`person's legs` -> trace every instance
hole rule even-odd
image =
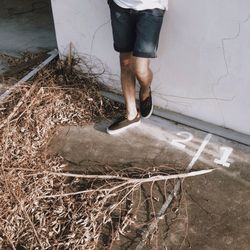
[[[135,84],[135,80],[137,79],[141,87],[141,99],[144,100],[149,96],[150,92],[150,86],[153,78],[153,74],[150,68],[150,60],[147,58],[136,57],[132,56],[132,53],[120,53],[121,80],[122,88],[126,106],[126,111],[128,119],[131,120],[137,115],[136,101]]]
[[[121,78],[121,82],[123,94],[125,102],[126,110],[126,117],[122,117],[118,119],[112,124],[107,128],[107,133],[111,134],[111,135],[120,133],[120,132],[124,131],[128,128],[130,128],[138,125],[141,121],[141,117],[140,113],[137,112],[136,104],[135,89],[135,83],[136,77],[133,71],[132,64],[133,59],[132,52],[128,52],[124,53],[120,53],[120,58]]]
[[[133,56],[133,71],[141,87],[141,93],[140,91],[141,96],[140,96],[142,100],[144,100],[149,96],[150,92],[150,86],[153,78],[153,74],[151,69],[150,68],[150,59],[148,58],[137,57]]]
[[[127,128],[140,123],[141,114],[144,118],[148,118],[152,113],[153,109],[150,85],[151,85],[153,74],[150,68],[150,58],[156,57],[156,52],[158,45],[159,35],[161,27],[164,10],[156,9],[141,11],[136,11],[129,9],[124,9],[115,4],[113,0],[109,0],[109,2],[111,13],[111,20],[114,43],[114,49],[120,53],[121,83],[126,106],[126,117],[119,120],[108,127],[107,132],[111,134],[119,133]],[[136,79],[137,79],[141,87],[140,92],[140,113],[137,112],[136,103],[135,85]]]
[[[134,119],[136,117],[137,113],[136,103],[135,98],[135,75],[132,68],[133,64],[132,65],[133,61],[132,53],[120,53],[120,59],[121,75],[121,79],[122,89],[125,101],[127,118],[130,120]]]
[[[159,38],[161,28],[165,11],[160,9],[151,9],[138,12],[136,16],[136,39],[133,52],[134,60],[133,66],[133,70],[141,86],[139,95],[140,103],[140,110],[142,117],[146,118],[150,117],[153,111],[153,104],[152,99],[151,90],[150,86],[153,78],[153,74],[150,68],[150,58],[154,58],[157,57],[156,52],[158,48]]]
[[[111,13],[111,20],[112,28],[114,43],[114,49],[120,53],[120,61],[121,79],[121,83],[122,89],[124,96],[126,108],[126,115],[129,120],[132,120],[137,115],[137,111],[135,99],[135,76],[133,72],[132,63],[133,61],[132,54],[134,47],[136,37],[135,36],[135,29],[136,25],[135,21],[135,17],[130,10],[122,8],[115,4],[113,0],[109,0],[109,2]]]

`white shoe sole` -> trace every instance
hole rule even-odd
[[[135,127],[140,125],[141,121],[140,119],[139,121],[131,124],[125,127],[115,130],[109,130],[107,127],[107,130],[106,130],[108,134],[112,135],[119,134],[125,131],[130,128]]]
[[[141,116],[143,119],[147,119],[152,115],[154,107],[152,103],[152,106],[149,114],[146,116],[145,117]]]

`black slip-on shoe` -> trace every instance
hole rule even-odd
[[[153,111],[153,105],[152,100],[151,87],[150,89],[149,96],[144,100],[141,99],[141,89],[139,94],[140,104],[140,112],[142,117],[144,118],[148,118],[152,115]]]
[[[107,128],[107,133],[111,135],[117,134],[122,132],[128,129],[129,128],[134,127],[140,124],[141,120],[141,115],[138,113],[136,117],[132,120],[128,120],[126,117],[122,117],[120,118]]]

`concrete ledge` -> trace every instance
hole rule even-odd
[[[57,49],[48,52],[49,57],[45,60],[39,65],[31,71],[26,75],[19,81],[9,89],[5,91],[5,92],[0,95],[0,103],[3,102],[4,102],[5,98],[9,96],[12,93],[13,89],[26,82],[34,76],[42,69],[45,67],[58,56],[58,52]]]
[[[210,123],[194,118],[172,111],[160,108],[155,106],[153,114],[156,116],[176,122],[207,132],[238,142],[243,144],[246,145],[250,146],[250,136],[230,129],[224,128],[214,124]],[[106,97],[112,100],[119,102],[124,103],[123,97],[117,93],[110,92],[106,91],[102,91],[101,94]]]

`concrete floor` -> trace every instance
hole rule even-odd
[[[22,0],[22,4],[17,0],[3,0],[0,11],[0,35],[1,39],[0,46],[0,51],[3,53],[10,53],[12,54],[20,52],[29,51],[36,51],[42,48],[45,49],[54,49],[56,45],[55,33],[54,28],[52,12],[50,4],[50,0]]]
[[[227,249],[233,249],[246,250],[250,248],[250,147],[246,146],[212,135],[191,171],[212,168],[218,169],[207,175],[190,178],[184,181],[181,194],[182,198],[178,206],[174,202],[165,219],[161,221],[157,236],[150,246],[145,247],[145,249]],[[135,167],[140,168],[151,168],[163,165],[173,169],[184,170],[192,160],[207,136],[207,133],[152,116],[150,120],[144,120],[140,127],[136,128],[117,136],[111,136],[105,133],[105,128],[110,121],[102,122],[85,127],[60,127],[48,145],[49,152],[58,154],[64,157],[68,165],[67,169],[71,171],[79,171],[91,173],[102,172],[107,164],[111,171]],[[129,237],[122,237],[114,249],[134,249],[139,240],[138,229],[132,228]],[[154,204],[154,209],[158,212],[164,200],[159,190],[165,186],[161,183],[161,187],[153,190],[155,196],[160,198]],[[146,222],[151,211],[144,212],[140,208],[140,219]],[[146,210],[152,210],[149,205]]]
[[[192,170],[212,168],[218,168],[218,170],[208,175],[186,179],[182,187],[182,198],[177,208],[174,203],[168,212],[166,220],[161,221],[158,236],[153,244],[144,249],[216,249],[233,249],[246,250],[250,248],[250,148],[245,146],[213,135]],[[51,153],[57,153],[63,156],[68,164],[68,170],[81,171],[90,173],[101,171],[107,165],[114,171],[131,167],[146,168],[162,165],[183,171],[192,160],[207,134],[198,130],[154,117],[143,122],[140,127],[129,131],[119,136],[110,136],[105,133],[104,129],[110,121],[103,122],[85,127],[66,127],[58,128],[58,133],[52,138],[48,148]],[[18,0],[3,0],[0,9],[0,52],[19,57],[20,52],[29,51],[35,52],[44,49],[50,50],[56,48],[56,42],[50,4],[50,0],[23,0],[21,5]],[[138,243],[139,238],[135,238],[131,229],[132,237],[122,238],[115,249],[133,249]],[[0,73],[8,69],[8,65],[4,60],[0,61]],[[154,204],[156,209],[160,209],[163,198]],[[161,194],[156,192],[156,196]]]
[[[26,67],[25,65],[19,65],[13,68],[8,64],[8,59],[5,55],[19,58],[23,52],[32,52],[49,51],[57,48],[54,26],[50,0],[22,0],[21,3],[17,0],[1,0],[0,17],[0,95],[24,76],[16,73]],[[29,65],[30,70],[42,62],[38,60],[36,61],[31,61],[27,62],[27,68]],[[6,76],[9,79],[6,82]],[[8,76],[6,75],[8,71]]]
[[[0,17],[0,54],[5,54],[16,57],[20,56],[20,53],[29,51],[30,52],[37,52],[41,50],[51,50],[57,47],[54,26],[52,12],[50,4],[50,0],[22,0],[21,3],[17,0],[1,0]],[[0,74],[8,69],[8,63],[0,57]]]

